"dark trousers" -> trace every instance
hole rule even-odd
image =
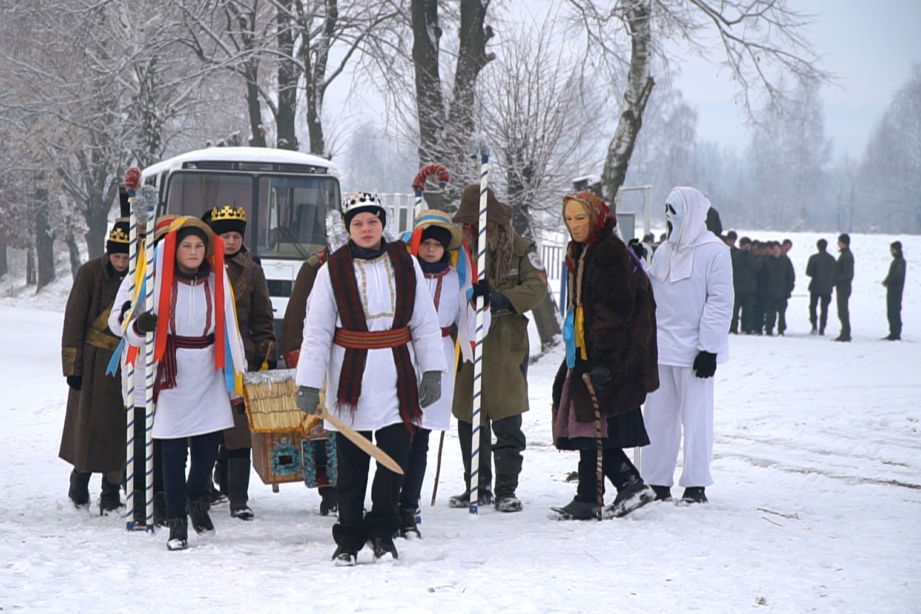
[[[188,438],[168,439],[162,440],[162,460],[167,519],[181,518],[187,516],[187,499],[195,499],[207,496],[211,486],[211,476],[218,450],[220,432],[215,432]],[[187,479],[186,474],[186,461],[189,454],[191,458]]]
[[[763,334],[765,322],[765,309],[766,311],[765,300],[761,296],[756,294],[754,297],[752,308],[751,332],[758,334]]]
[[[357,551],[371,538],[392,538],[399,528],[399,518],[397,512],[397,502],[402,482],[402,477],[378,463],[373,480],[371,490],[372,508],[367,514],[363,513],[371,459],[365,452],[345,437],[337,437],[338,478],[337,486],[339,522],[333,526],[333,536],[337,545]],[[375,444],[406,470],[411,443],[409,432],[401,422],[373,432]],[[372,431],[361,431],[360,435],[372,440]]]
[[[513,495],[517,488],[523,461],[522,454],[526,447],[526,438],[522,430],[522,416],[518,415],[493,421],[486,417],[480,433],[479,475],[478,488],[488,488],[492,482],[491,455],[495,456],[496,475],[495,496]],[[472,448],[472,424],[458,419],[458,432],[465,472],[464,476],[465,484],[470,487],[470,468]],[[497,438],[493,445],[490,430],[490,422],[492,432]]]
[[[895,337],[900,338],[902,326],[901,314],[902,292],[900,291],[896,292],[891,289],[887,293],[887,314],[890,331],[890,337]]]
[[[850,338],[851,332],[848,301],[852,290],[850,285],[836,287],[837,311],[841,325],[841,329],[840,333],[841,337]]]
[[[770,298],[764,299],[764,329],[769,335],[773,332],[776,322],[779,333],[783,333],[786,327],[785,322],[785,317],[786,299]]]
[[[735,295],[732,315],[729,332],[735,334],[739,333],[739,326],[741,307],[742,307],[741,296],[737,291]],[[744,332],[744,325],[743,330]]]
[[[401,510],[414,511],[418,508],[424,477],[426,470],[430,436],[431,430],[420,428],[413,434],[408,464],[403,479],[403,483],[399,502]]]
[[[831,295],[821,295],[811,292],[810,297],[809,313],[810,321],[813,330],[817,329],[817,321],[818,319],[819,329],[824,332],[827,322],[828,308],[831,299]],[[817,307],[820,307],[820,313],[817,318]]]
[[[755,322],[755,304],[757,299],[757,295],[753,293],[745,293],[738,295],[737,301],[741,309],[741,328],[743,333],[747,333],[754,332]]]
[[[621,448],[603,448],[602,458],[603,475],[609,479],[619,492],[626,484],[636,480],[641,480],[639,472]],[[597,502],[597,449],[581,449],[578,467],[578,475],[579,479],[576,498],[581,501],[589,503]],[[602,494],[605,486],[602,482]]]

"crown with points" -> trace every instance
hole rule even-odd
[[[216,207],[212,209],[211,222],[223,221],[237,221],[246,222],[246,213],[244,207],[231,207],[230,205],[226,205],[220,208]]]
[[[122,228],[116,226],[110,233],[108,240],[114,243],[130,244],[130,239],[129,235],[122,230]]]

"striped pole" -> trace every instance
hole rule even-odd
[[[146,529],[149,533],[154,531],[153,516],[153,506],[154,492],[153,475],[154,467],[152,434],[154,405],[153,401],[154,379],[154,372],[153,363],[154,349],[153,332],[148,332],[145,339],[145,469]],[[158,203],[158,195],[155,189],[150,186],[143,186],[141,191],[147,206],[145,253],[145,312],[149,313],[153,311],[153,282],[154,262],[155,208]]]
[[[134,498],[134,438],[135,416],[134,388],[135,380],[134,365],[126,361],[125,368],[125,375],[127,383],[126,408],[126,508],[125,516],[126,520],[126,529],[130,531],[134,530],[134,508],[136,502]],[[136,290],[135,282],[138,254],[138,221],[133,205],[130,209],[129,226],[129,265],[127,274],[129,279],[129,296],[133,301]],[[129,190],[129,196],[132,201],[135,197],[134,190]]]
[[[469,513],[474,516],[478,515],[478,493],[481,419],[482,360],[483,356],[484,297],[478,295],[476,303],[476,329],[474,353],[473,398],[471,424],[472,437],[469,493],[470,491],[470,502]],[[474,161],[478,153],[480,157],[480,192],[477,249],[477,282],[486,279],[486,251],[488,164],[489,150],[484,140],[477,144],[478,152],[474,152]]]

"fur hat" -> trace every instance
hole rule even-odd
[[[459,248],[463,242],[463,233],[452,221],[451,217],[446,213],[442,211],[434,209],[423,211],[416,217],[414,227],[416,230],[423,229],[421,241],[430,238],[435,238],[441,242],[447,250],[453,250]],[[437,236],[428,236],[432,232],[436,235],[441,234],[442,237],[447,236],[447,242],[443,241]],[[436,229],[445,231],[447,235],[435,232]]]
[[[245,236],[246,224],[246,210],[242,207],[232,207],[228,204],[223,207],[215,207],[205,212],[201,219],[208,224],[216,235],[221,235],[227,232],[237,232],[241,235]]]
[[[353,218],[359,213],[367,212],[377,215],[380,219],[383,226],[386,226],[386,212],[383,206],[381,198],[377,193],[361,192],[356,192],[344,199],[342,209],[346,229],[348,229]]]
[[[472,183],[464,189],[459,207],[453,218],[453,222],[457,224],[478,224],[479,216],[480,186]],[[489,223],[495,223],[500,225],[507,224],[512,218],[512,208],[498,200],[491,189],[487,187],[487,218]]]
[[[129,254],[130,235],[129,218],[118,218],[109,234],[106,246],[106,252],[109,254]]]

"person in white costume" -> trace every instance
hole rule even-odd
[[[707,229],[705,223],[710,204],[707,198],[693,187],[675,187],[666,200],[667,239],[655,252],[649,271],[657,306],[656,316],[660,388],[648,396],[645,405],[645,421],[651,444],[643,452],[641,477],[654,489],[658,500],[669,500],[683,428],[684,444],[683,471],[678,483],[685,488],[682,498],[683,503],[706,503],[705,487],[714,483],[710,472],[713,442],[714,375],[718,364],[728,360],[728,333],[734,300],[731,258],[729,249],[722,240]]]
[[[442,381],[442,389],[446,391],[437,401],[423,409],[422,424],[412,435],[412,446],[400,498],[400,535],[405,538],[412,534],[420,536],[417,521],[421,491],[426,469],[431,430],[445,431],[450,429],[457,357],[456,345],[451,333],[456,330],[461,359],[472,363],[472,341],[476,337],[476,296],[490,297],[487,282],[472,283],[466,274],[463,280],[457,268],[452,265],[452,253],[465,260],[467,269],[471,268],[468,254],[455,251],[463,245],[463,233],[452,221],[448,214],[437,210],[427,210],[417,215],[414,232],[410,236],[411,253],[415,253],[426,280],[427,288],[436,310],[441,333],[444,356],[448,368]],[[489,329],[490,314],[487,308],[484,312],[484,336]]]
[[[308,414],[317,412],[320,391],[325,385],[329,412],[371,440],[406,470],[411,434],[422,422],[422,409],[437,401],[441,394],[441,381],[446,365],[437,315],[419,264],[410,256],[402,242],[387,243],[383,236],[386,214],[377,195],[357,193],[344,201],[344,219],[351,240],[333,253],[319,271],[308,301],[300,355],[310,359],[299,360],[295,379],[299,387],[297,403]],[[336,565],[355,565],[358,551],[368,542],[376,559],[390,553],[393,558],[399,557],[392,539],[399,529],[397,499],[402,477],[379,464],[372,485],[372,510],[363,514],[370,458],[345,436],[337,440],[339,521],[332,529],[337,548],[332,558]]]
[[[170,551],[187,547],[187,528],[190,515],[193,528],[200,534],[215,530],[208,513],[211,476],[217,453],[220,432],[233,426],[230,386],[245,369],[243,347],[234,313],[230,283],[224,270],[222,257],[207,261],[217,250],[222,255],[223,245],[207,225],[196,218],[184,217],[175,220],[158,253],[154,273],[154,310],[136,315],[125,330],[127,342],[139,348],[136,372],[143,373],[145,335],[153,332],[155,366],[153,438],[160,441],[162,448],[162,467],[166,504],[166,515],[170,533],[167,545]],[[185,471],[187,455],[192,455],[187,479]]]

